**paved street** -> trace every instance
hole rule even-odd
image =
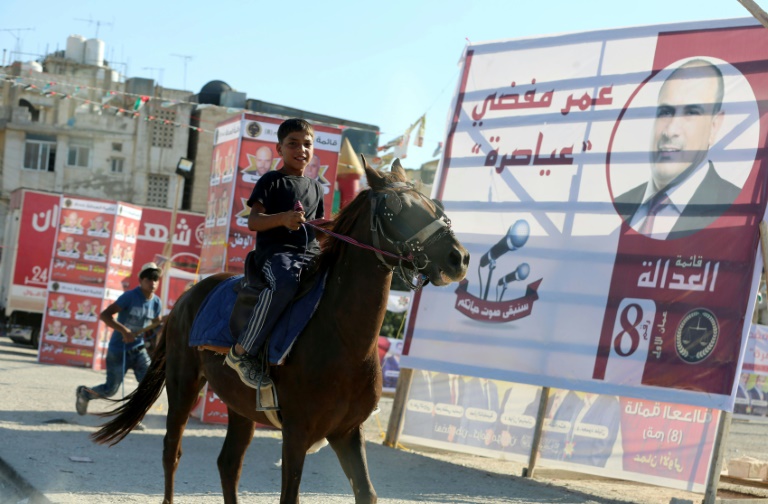
[[[161,502],[163,492],[161,457],[166,405],[164,394],[145,418],[146,431],[133,433],[112,449],[94,444],[87,437],[103,420],[96,415],[78,416],[74,409],[74,391],[78,384],[96,385],[103,380],[104,373],[85,369],[37,364],[34,351],[0,337],[0,388],[3,400],[0,415],[0,458],[9,469],[45,495],[44,499],[32,497],[27,490],[0,478],[0,503],[38,502],[75,503],[134,503]],[[382,504],[425,502],[498,503],[536,502],[579,503],[604,502],[668,502],[672,496],[697,503],[701,495],[594,477],[541,470],[534,481],[517,477],[523,467],[518,464],[449,453],[419,453],[406,450],[394,450],[381,445],[381,435],[387,424],[392,399],[382,399],[382,413],[366,422],[367,449],[371,476]],[[215,459],[220,449],[225,430],[221,426],[206,425],[192,418],[185,433],[184,452],[177,475],[177,503],[219,503],[221,496]],[[281,436],[276,430],[259,430],[246,456],[240,490],[244,502],[276,502],[279,498]],[[333,451],[325,449],[307,458],[302,485],[303,501],[323,503],[351,502],[351,492]],[[90,412],[104,411],[109,403],[94,400]],[[137,384],[129,373],[126,393]],[[738,440],[741,427],[737,427],[732,438]],[[0,473],[7,477],[9,473],[0,463]],[[753,434],[746,432],[747,437],[755,445]]]

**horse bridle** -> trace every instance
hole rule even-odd
[[[451,228],[451,223],[443,211],[442,206],[438,201],[433,200],[437,213],[437,218],[416,232],[411,229],[402,230],[401,227],[409,227],[401,221],[395,219],[404,206],[398,190],[402,189],[415,192],[420,198],[427,198],[416,190],[412,184],[401,182],[394,182],[385,186],[382,191],[371,191],[369,197],[371,204],[371,230],[374,251],[382,266],[397,273],[406,284],[413,290],[418,290],[428,282],[428,277],[421,272],[431,261],[424,250],[429,246],[446,235],[453,235]],[[402,240],[396,240],[387,235],[382,224],[384,219],[388,221],[402,237],[409,236]],[[391,244],[397,252],[397,256],[383,252],[380,245],[382,239]],[[393,266],[385,260],[384,255],[397,258],[397,265]]]

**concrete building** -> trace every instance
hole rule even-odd
[[[4,75],[0,89],[0,222],[4,222],[10,192],[21,187],[91,197],[125,201],[144,206],[173,208],[177,185],[185,181],[174,173],[179,160],[187,155],[190,128],[177,125],[188,125],[194,105],[182,102],[190,97],[188,92],[160,88],[152,79],[132,78],[125,80],[103,58],[103,42],[94,38],[83,42],[83,50],[77,51],[77,35],[67,40],[67,50],[47,55],[41,63],[15,63],[0,70]],[[139,95],[152,97],[134,115],[134,106]]]

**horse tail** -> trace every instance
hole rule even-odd
[[[137,388],[127,396],[122,404],[112,410],[98,415],[106,417],[118,415],[105,424],[97,431],[90,435],[92,441],[101,444],[108,444],[113,447],[129,434],[134,427],[140,423],[144,416],[159,397],[165,385],[166,377],[166,333],[168,322],[163,327],[158,339],[157,346],[152,355],[152,361],[147,373]]]

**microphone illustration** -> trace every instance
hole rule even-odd
[[[502,278],[498,280],[498,286],[505,286],[512,281],[516,281],[525,280],[528,276],[530,272],[530,266],[526,263],[521,263],[515,270],[509,273]]]
[[[526,279],[530,272],[530,266],[526,263],[521,263],[517,268],[500,279],[497,284],[497,301],[501,301],[505,292],[507,289],[507,284],[514,281],[521,281]],[[501,291],[499,294],[499,287],[501,287]]]
[[[481,257],[479,267],[485,267],[493,263],[502,255],[509,251],[513,251],[520,248],[526,243],[530,233],[530,227],[526,220],[520,219],[510,226],[506,235],[487,252]]]

